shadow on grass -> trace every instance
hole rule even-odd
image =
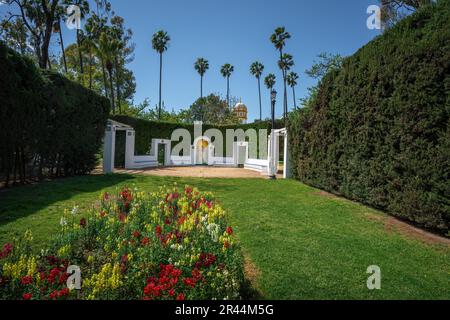
[[[28,216],[55,203],[69,199],[81,193],[92,193],[124,182],[135,178],[131,175],[119,174],[115,175],[93,175],[67,178],[26,186],[3,190],[0,194],[0,226]]]
[[[252,283],[249,279],[244,279],[246,280],[242,283],[241,290],[241,296],[243,300],[245,300],[254,301],[263,300],[264,298],[260,292],[256,289],[254,287]]]

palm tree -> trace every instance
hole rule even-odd
[[[168,46],[171,39],[167,32],[160,30],[153,35],[152,40],[152,48],[160,54],[160,68],[159,91],[159,102],[158,119],[161,120],[161,111],[162,103],[161,105],[162,97],[162,73],[163,57],[163,53],[167,51],[168,50]]]
[[[65,4],[70,5],[75,5],[79,7],[80,11],[80,16],[81,20],[83,20],[89,12],[90,8],[88,0],[65,0]],[[76,39],[78,48],[80,71],[84,84],[84,68],[82,52],[83,33],[80,29],[76,29]]]
[[[287,73],[294,65],[293,56],[289,54],[283,54],[279,62],[278,63],[279,68],[281,69],[284,76],[283,80],[284,82],[284,87],[286,91],[287,85]],[[287,117],[288,110],[287,103],[287,90],[285,93],[285,97],[286,101],[284,107],[284,118],[286,121]]]
[[[276,76],[273,74],[271,73],[267,75],[264,80],[265,85],[269,91],[270,95],[276,83]]]
[[[198,58],[194,66],[195,69],[199,74],[201,78],[201,88],[200,94],[201,92],[201,98],[203,98],[203,78],[206,72],[209,68],[209,63],[206,59],[202,58]]]
[[[61,12],[58,11],[56,22],[54,23],[53,32],[59,34],[59,42],[60,44],[63,61],[64,69],[66,74],[68,72],[66,55],[65,50],[64,43],[61,26]]]
[[[229,108],[231,109],[230,104],[230,89],[229,80],[231,76],[234,71],[234,66],[230,65],[232,64],[226,63],[228,64],[223,65],[221,69],[221,73],[223,77],[227,79],[227,103]]]
[[[262,74],[264,70],[264,65],[261,63],[256,61],[256,62],[253,63],[250,68],[250,73],[257,78],[258,84],[259,99],[260,111],[260,121],[262,121],[262,111],[261,92],[260,79]]]
[[[285,30],[285,27],[278,27],[270,37],[270,41],[274,44],[275,48],[279,51],[280,59],[281,61],[283,56],[283,51],[286,44],[286,40],[290,39],[291,35]],[[287,94],[286,77],[286,73],[282,70],[283,79],[284,87],[284,106],[285,114],[287,114]]]
[[[296,110],[297,108],[296,101],[295,88],[297,85],[297,81],[299,78],[298,74],[294,72],[290,72],[287,76],[287,84],[292,88],[293,92],[294,106]]]
[[[120,49],[121,43],[117,40],[113,39],[106,34],[108,33],[103,32],[100,37],[98,46],[95,49],[96,53],[99,55],[104,63],[109,75],[110,88],[111,104],[112,110],[114,114],[115,112],[114,87],[113,84],[113,70],[116,57]]]

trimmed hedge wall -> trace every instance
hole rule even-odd
[[[322,79],[317,100],[311,108],[292,114],[289,125],[294,175],[300,180],[311,185],[370,205],[387,211],[405,220],[446,233],[450,228],[450,11],[450,0],[442,0],[435,6],[426,8],[405,19],[396,26],[361,49],[353,57],[347,58],[341,71],[332,72]]]
[[[96,155],[101,147],[109,111],[109,104],[108,100],[58,74],[38,69],[32,61],[7,48],[5,44],[0,42],[0,111],[0,174],[6,182],[19,180],[23,183],[28,180],[37,178],[85,174],[90,172],[96,165],[97,161]]]
[[[194,140],[194,126],[191,124],[186,124],[163,122],[150,121],[121,115],[117,115],[112,117],[113,120],[132,126],[136,130],[135,154],[143,155],[148,154],[152,139],[170,139],[173,132],[177,129],[187,129],[191,134],[193,144]],[[271,123],[266,121],[249,124],[223,126],[203,125],[203,131],[214,128],[220,130],[223,134],[225,140],[227,129],[242,129],[245,131],[249,129],[253,129],[257,130],[263,129],[267,129],[270,134]],[[116,156],[116,164],[124,164],[124,138],[117,139]],[[282,127],[282,122],[277,120],[276,125],[277,129]],[[225,145],[224,146],[224,152],[226,152]]]

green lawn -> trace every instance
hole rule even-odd
[[[450,299],[450,246],[425,243],[385,227],[383,221],[386,217],[377,211],[343,199],[327,196],[317,190],[294,181],[280,181],[231,179],[188,179],[117,175],[107,176],[92,176],[73,178],[13,189],[0,193],[0,243],[8,242],[15,234],[21,234],[28,229],[32,230],[38,246],[44,244],[58,230],[60,217],[65,208],[71,209],[75,205],[88,208],[96,201],[102,190],[114,191],[121,186],[138,186],[141,190],[152,191],[163,185],[170,185],[175,182],[181,185],[190,184],[206,191],[213,191],[230,214],[231,223],[235,229],[245,253],[250,260],[253,285],[259,291],[262,298],[273,299]],[[382,291],[369,291],[366,286],[367,275],[366,270],[369,265],[379,265],[382,270]]]

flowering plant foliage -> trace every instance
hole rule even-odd
[[[241,253],[233,234],[233,230],[226,222],[225,212],[209,193],[202,193],[190,186],[181,191],[175,186],[171,188],[161,188],[158,192],[147,195],[135,189],[124,188],[115,196],[105,193],[101,195],[99,203],[91,213],[85,214],[79,210],[66,211],[61,220],[61,230],[47,248],[37,255],[31,251],[32,235],[28,231],[24,238],[5,245],[0,252],[0,299],[52,300],[71,299],[105,300],[120,299],[170,300],[199,299],[236,299],[240,297],[241,285],[244,279]],[[81,270],[81,290],[71,290],[67,285],[69,266],[79,266]]]

